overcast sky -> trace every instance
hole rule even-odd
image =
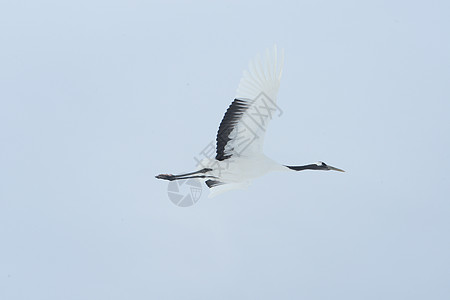
[[[152,1],[24,1],[0,1],[0,299],[356,299],[450,299],[450,155],[450,1],[245,1],[202,2]],[[229,192],[208,200],[206,185],[197,204],[186,208],[176,206],[168,199],[168,183],[154,178],[157,173],[193,171],[195,158],[215,137],[220,120],[234,96],[244,67],[253,56],[275,44],[285,49],[285,66],[277,101],[284,114],[272,121],[265,139],[265,153],[282,164],[301,165],[321,160],[348,172],[312,172],[274,173],[258,179],[246,190]]]

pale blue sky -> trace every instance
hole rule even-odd
[[[238,1],[215,3],[209,2],[95,1],[1,1],[0,11],[0,299],[426,299],[450,299],[450,175],[450,121],[450,5],[448,1]],[[327,172],[274,173],[257,180],[246,190],[229,192],[211,200],[203,196],[193,208],[178,208],[167,198],[167,183],[153,178],[157,173],[191,171],[194,167],[194,157],[214,138],[220,121],[235,93],[242,72],[251,57],[276,43],[285,50],[285,66],[278,99],[284,115],[272,121],[266,136],[266,154],[283,164],[305,164],[322,160],[334,166],[345,169],[347,173]]]

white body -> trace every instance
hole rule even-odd
[[[275,171],[286,171],[289,169],[284,166],[277,163],[262,153],[259,154],[251,157],[242,157],[232,158],[222,161],[212,160],[206,159],[202,161],[202,165],[206,167],[211,167],[213,170],[205,174],[210,175],[218,178],[225,183],[232,183],[241,182],[259,177],[264,175],[267,173]]]
[[[212,188],[208,197],[211,198],[226,191],[235,189],[244,188],[250,184],[251,180],[264,175],[270,172],[279,171],[288,171],[288,168],[274,161],[262,153],[249,157],[239,157],[233,158],[233,157],[223,161],[218,161],[214,159],[204,159],[201,163],[202,166],[213,169],[205,174],[219,178],[219,181],[225,183]]]

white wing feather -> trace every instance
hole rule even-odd
[[[240,99],[247,99],[254,100],[262,92],[266,94],[272,101],[276,102],[276,99],[280,83],[282,72],[284,57],[284,52],[282,48],[281,52],[281,56],[279,60],[278,59],[277,47],[275,45],[271,54],[268,48],[266,51],[266,56],[263,64],[261,57],[259,54],[249,63],[248,70],[244,70],[243,75],[239,84],[235,98]]]
[[[244,70],[243,75],[237,90],[236,99],[244,100],[250,105],[246,111],[234,130],[230,133],[229,138],[231,139],[227,145],[227,149],[229,153],[237,156],[252,156],[262,152],[264,138],[268,123],[276,114],[280,114],[281,110],[276,103],[278,90],[280,85],[284,58],[284,52],[282,49],[280,57],[278,57],[277,48],[275,44],[271,53],[267,48],[264,62],[259,54],[254,59],[250,61],[248,70]]]

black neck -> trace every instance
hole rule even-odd
[[[288,168],[292,170],[298,171],[307,170],[321,170],[325,169],[321,166],[316,165],[318,164],[308,164],[310,165],[298,166],[285,166]]]

